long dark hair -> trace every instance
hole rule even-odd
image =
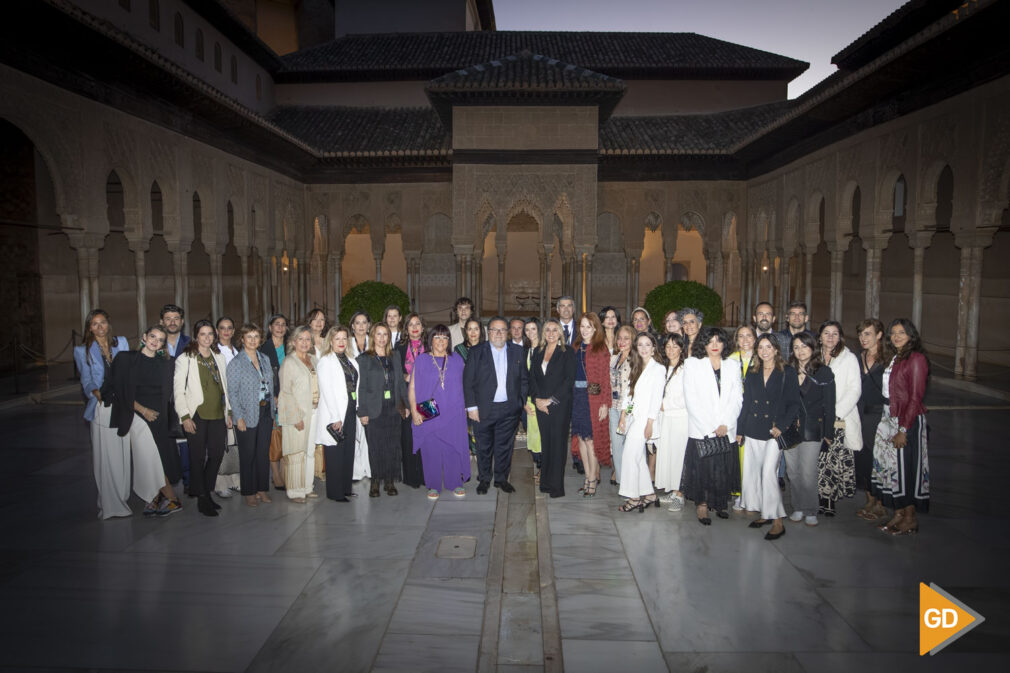
[[[837,320],[828,320],[821,324],[818,330],[818,340],[819,342],[824,330],[828,327],[836,327],[839,333],[839,342],[830,354],[831,358],[834,358],[838,356],[846,346],[844,332],[842,325]]]
[[[324,322],[323,328],[320,332],[320,337],[325,337],[330,327],[330,324],[325,312],[322,308],[316,307],[309,311],[306,315],[302,323],[303,325],[311,327],[311,322],[317,314],[322,315]]]
[[[790,341],[791,351],[789,362],[798,373],[803,373],[807,375],[812,375],[824,365],[822,357],[821,350],[817,341],[812,335],[805,331],[794,335]],[[802,344],[811,349],[812,355],[805,368],[801,365],[796,357],[793,345],[799,340]]]
[[[902,361],[906,359],[914,352],[925,354],[920,335],[914,323],[906,318],[896,318],[890,322],[885,333],[885,341],[889,349],[895,353],[895,357],[897,361]],[[891,341],[890,334],[893,326],[901,325],[909,338],[909,342],[900,350],[896,349]]]
[[[696,358],[703,359],[708,358],[707,349],[708,343],[714,338],[718,339],[722,346],[722,351],[721,358],[726,359],[731,352],[732,348],[729,343],[726,331],[719,327],[705,327],[700,330],[691,348],[691,356]]]
[[[781,372],[784,369],[785,363],[782,356],[779,343],[777,337],[767,333],[760,336],[755,343],[754,351],[756,355],[758,347],[762,341],[766,341],[771,344],[774,350],[774,368]],[[762,370],[764,365],[762,360]],[[758,358],[760,361],[760,357],[758,354]]]
[[[688,351],[687,337],[679,333],[668,333],[662,337],[660,344],[660,349],[665,359],[666,355],[666,346],[671,342],[676,343],[681,350],[681,354],[677,364],[669,375],[675,374],[683,365],[685,361],[690,355]]]
[[[423,318],[419,313],[413,312],[406,316],[401,322],[401,328],[400,332],[401,336],[399,342],[406,344],[411,340],[407,330],[410,323],[415,317],[421,322],[421,333],[419,340],[423,345],[428,343],[427,327]],[[386,324],[384,319],[382,324]]]
[[[651,341],[654,350],[652,359],[662,365],[662,360],[663,356],[660,351],[656,337],[651,333],[647,331],[643,331],[636,334],[631,350],[629,354],[632,363],[630,375],[630,392],[633,397],[636,384],[641,375],[644,371],[648,363],[638,354],[637,343],[643,337]]]
[[[477,318],[472,316],[465,321],[462,332],[464,345],[468,348],[478,345],[484,341],[484,332],[482,322]],[[476,323],[479,329],[478,330],[479,335],[477,344],[471,345],[469,342],[468,329],[471,322]]]
[[[878,348],[877,361],[886,365],[894,355],[888,337],[888,331],[880,320],[876,318],[867,318],[856,324],[856,332],[857,338],[867,329],[872,327],[874,331],[882,335]]]
[[[106,320],[109,326],[109,331],[106,338],[111,354],[111,348],[115,337],[108,337],[112,332],[111,321],[107,312],[100,308],[95,308],[85,317],[83,332],[83,342],[84,350],[87,362],[91,362],[90,346],[96,341],[91,329],[91,324],[94,318],[98,316],[103,316]]]
[[[203,327],[209,327],[214,334],[214,341],[210,347],[211,353],[220,353],[217,341],[217,332],[213,323],[209,320],[205,319],[201,319],[193,325],[192,336],[189,342],[182,353],[196,358],[199,354],[199,346],[197,337]]]

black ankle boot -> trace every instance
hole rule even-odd
[[[389,480],[385,482],[385,489],[388,496],[395,496],[399,494],[396,488],[393,480]]]
[[[209,496],[198,496],[198,511],[202,514],[209,517],[215,517],[219,515],[213,504]]]
[[[370,485],[369,496],[374,498],[380,496],[379,479],[370,479]]]

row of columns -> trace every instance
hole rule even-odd
[[[238,254],[241,266],[242,322],[250,321],[250,296],[256,296],[256,290],[250,286],[250,277],[258,283],[264,321],[281,306],[281,271],[278,267],[279,255],[266,252],[260,258],[260,272],[250,268],[249,249],[239,249]],[[104,245],[104,234],[76,234],[70,237],[71,247],[75,249],[77,257],[81,319],[82,323],[91,310],[100,306],[99,252]],[[309,298],[309,266],[304,257],[294,256],[289,263],[287,309],[293,321],[297,321],[305,313]],[[150,243],[146,241],[132,241],[129,246],[134,255],[134,268],[136,288],[137,335],[142,334],[157,316],[148,316],[146,258]],[[169,242],[173,271],[173,302],[183,308],[188,318],[190,313],[188,262],[189,244]],[[211,273],[211,314],[216,318],[224,314],[223,289],[223,255],[209,250]],[[335,305],[339,313],[340,285],[338,260],[336,278]]]
[[[958,293],[958,328],[955,344],[955,377],[975,380],[977,373],[980,299],[983,251],[992,243],[991,234],[980,233],[967,240],[962,236]],[[792,296],[791,256],[779,251],[769,262],[769,271],[774,270],[775,257],[779,260],[778,285],[772,282],[767,294],[761,295],[762,254],[744,250],[740,255],[743,270],[740,292],[739,322],[745,323],[751,320],[750,312],[759,301],[769,300],[779,309],[780,327],[784,327],[788,305]],[[883,239],[865,241],[866,265],[864,312],[866,316],[879,316],[883,252],[888,242]],[[920,330],[922,326],[924,265],[925,251],[933,235],[928,232],[920,232],[910,240],[913,253],[912,295],[909,318]],[[843,269],[845,250],[835,244],[829,244],[829,315],[837,319],[843,314]],[[805,246],[798,257],[804,268],[798,275],[795,296],[802,296],[808,307],[812,305],[813,267],[813,251]],[[724,288],[728,287],[728,265],[724,264],[716,281]],[[629,258],[629,297],[630,293],[632,262]]]

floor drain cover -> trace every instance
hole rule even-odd
[[[445,536],[440,538],[435,555],[439,558],[454,559],[460,559],[473,558],[475,554],[476,548],[477,538],[473,536],[458,536]]]

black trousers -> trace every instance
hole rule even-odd
[[[557,405],[552,405],[549,415],[537,410],[537,418],[541,439],[541,456],[540,491],[547,493],[553,497],[564,497],[564,471],[567,458],[570,452],[569,436],[571,413],[570,407],[562,409]]]
[[[244,432],[236,429],[236,436],[239,453],[241,494],[247,496],[269,491],[269,478],[270,474],[269,455],[269,449],[272,431],[272,417],[270,404],[259,407],[259,416],[256,427],[248,428]]]
[[[196,433],[187,435],[190,455],[190,477],[189,496],[207,496],[213,489],[223,456],[227,438],[225,419],[205,420],[195,414],[193,420],[196,426]]]
[[[513,403],[493,403],[488,418],[481,418],[479,422],[473,424],[477,448],[478,477],[479,481],[491,482],[493,474],[494,481],[507,481],[510,473],[513,445],[518,419]]]
[[[400,441],[402,461],[402,482],[406,485],[417,488],[423,484],[423,470],[421,452],[413,453],[413,439],[412,420],[409,416],[401,421],[401,432]]]
[[[869,493],[871,477],[873,466],[873,447],[877,428],[881,418],[883,409],[880,405],[861,412],[863,448],[859,451],[854,452],[854,459],[856,487]]]
[[[356,434],[356,401],[350,398],[343,423],[344,440],[336,445],[325,444],[323,448],[326,471],[326,496],[331,499],[341,501],[346,500],[348,494],[352,493],[352,479]]]

